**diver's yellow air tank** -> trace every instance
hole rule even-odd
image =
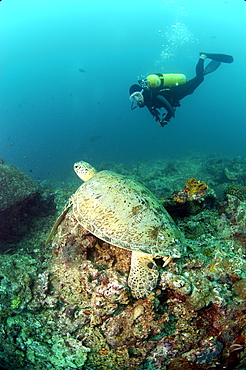
[[[149,75],[146,79],[148,84],[148,87],[154,89],[160,89],[165,87],[169,87],[181,85],[186,83],[187,80],[185,75],[183,74],[165,74],[157,73],[159,74],[153,74]]]
[[[161,79],[161,81],[163,77],[163,86],[166,87],[176,86],[180,85],[185,84],[187,80],[185,75],[183,74],[163,74]]]

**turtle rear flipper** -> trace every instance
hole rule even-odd
[[[156,286],[159,275],[157,266],[152,257],[152,255],[136,251],[132,251],[131,264],[131,268],[128,279],[128,284],[131,289],[132,295],[136,298],[142,298],[147,297]]]

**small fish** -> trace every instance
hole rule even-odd
[[[90,137],[89,141],[93,142],[94,141],[101,139],[101,136],[95,135],[91,137]]]
[[[7,145],[2,149],[7,149],[12,146],[16,144],[15,143],[11,143]]]
[[[80,68],[79,71],[80,72],[85,73],[86,71],[84,69]]]

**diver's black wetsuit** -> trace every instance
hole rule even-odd
[[[144,89],[143,93],[144,100],[144,104],[138,104],[141,108],[145,106],[149,109],[150,113],[154,116],[157,122],[162,126],[168,123],[171,118],[174,117],[175,112],[175,108],[180,106],[180,100],[186,96],[193,93],[196,88],[203,82],[204,78],[204,59],[200,58],[196,66],[196,76],[192,79],[182,85],[167,88],[159,91],[155,91],[148,89]],[[163,108],[168,112],[164,115],[157,109],[160,109]]]
[[[145,87],[146,86],[140,82],[145,82],[145,80],[139,81],[140,85],[134,84],[129,88],[130,98],[133,101],[131,109],[135,109],[136,107],[132,107],[135,99],[137,106],[142,107],[146,106],[160,126],[166,125],[175,114],[175,109],[180,106],[180,100],[186,96],[193,93],[196,88],[204,81],[204,75],[215,71],[221,63],[233,63],[233,58],[231,55],[223,54],[206,53],[200,52],[200,57],[196,66],[196,76],[184,84],[157,90]],[[211,60],[204,69],[204,60],[207,58]],[[163,109],[168,113],[162,113]],[[135,92],[139,94],[134,97]]]

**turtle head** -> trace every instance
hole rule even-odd
[[[84,181],[86,181],[90,179],[90,178],[96,174],[96,169],[91,166],[91,165],[86,162],[82,161],[78,162],[77,161],[74,165],[74,170],[79,177]]]

